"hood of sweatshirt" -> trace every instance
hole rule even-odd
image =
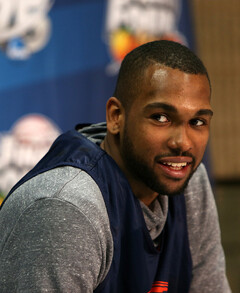
[[[92,124],[78,124],[75,128],[77,131],[86,137],[93,142],[99,145],[100,145],[105,136],[106,136],[107,128],[106,122],[100,122],[102,123]]]

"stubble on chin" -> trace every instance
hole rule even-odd
[[[136,181],[140,181],[146,185],[149,188],[158,194],[172,196],[183,193],[187,186],[191,178],[195,172],[197,168],[195,158],[190,154],[181,154],[187,156],[191,156],[193,160],[192,165],[192,169],[190,173],[183,183],[179,186],[174,189],[174,185],[176,184],[176,181],[182,181],[178,179],[169,179],[168,183],[164,182],[155,172],[153,167],[149,163],[145,158],[140,157],[135,149],[134,145],[128,133],[127,127],[124,129],[124,135],[122,143],[122,147],[120,151],[125,167],[128,171],[135,179]],[[172,154],[166,154],[163,156],[172,156]],[[155,158],[158,162],[159,157]],[[174,154],[175,156],[178,154]]]
[[[123,149],[128,151],[123,151],[123,158],[125,165],[127,169],[135,179],[136,181],[140,181],[153,191],[159,193],[157,194],[172,196],[183,193],[195,171],[198,168],[194,168],[189,175],[182,184],[175,188],[173,187],[181,180],[177,179],[167,179],[169,183],[166,183],[166,179],[162,181],[156,173],[155,173],[154,169],[149,166],[148,163],[139,158],[134,151],[133,147],[129,141],[127,141],[127,148]]]

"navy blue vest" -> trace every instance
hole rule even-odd
[[[183,293],[188,292],[192,276],[192,264],[189,246],[186,219],[185,199],[183,195],[178,195],[173,197],[169,197],[169,209],[166,223],[161,234],[161,243],[159,247],[155,248],[146,226],[140,204],[132,192],[128,182],[122,172],[113,159],[109,156],[99,147],[75,131],[70,131],[60,136],[54,143],[49,151],[43,159],[12,189],[11,193],[20,185],[32,177],[55,167],[67,165],[78,167],[86,171],[97,183],[102,193],[106,206],[109,218],[114,244],[114,254],[112,263],[108,274],[105,279],[93,293],[143,293],[156,292]]]

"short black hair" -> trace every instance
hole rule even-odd
[[[119,72],[116,87],[113,96],[120,100],[122,104],[125,108],[130,105],[137,93],[144,72],[150,65],[159,64],[191,74],[201,74],[206,76],[210,86],[210,81],[208,73],[202,61],[188,48],[180,43],[164,40],[159,40],[143,44],[136,48],[126,55],[122,62]]]

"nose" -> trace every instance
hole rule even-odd
[[[185,152],[190,151],[192,148],[192,141],[189,132],[186,128],[187,127],[180,125],[182,126],[178,126],[172,130],[170,137],[168,141],[168,147],[176,152],[181,155],[182,154]]]

